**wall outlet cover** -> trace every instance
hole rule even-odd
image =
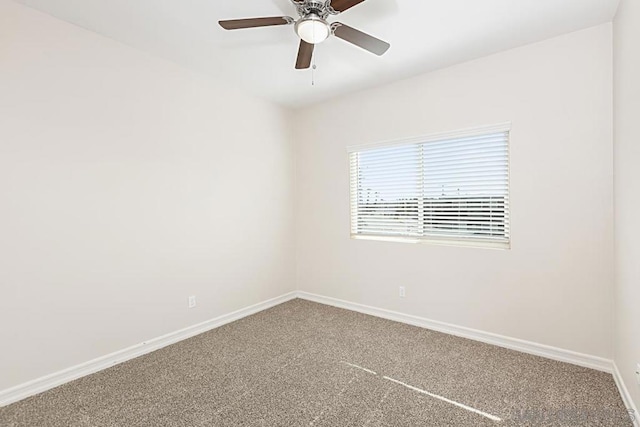
[[[196,297],[194,296],[189,296],[188,301],[188,307],[190,308],[194,308],[196,305]]]

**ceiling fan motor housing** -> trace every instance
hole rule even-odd
[[[297,9],[298,13],[301,17],[305,17],[309,15],[316,15],[321,18],[325,19],[331,14],[339,14],[331,6],[331,1],[329,0],[321,1],[323,0],[292,0]]]

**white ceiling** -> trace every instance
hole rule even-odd
[[[253,94],[290,107],[306,105],[338,95],[396,80],[609,21],[614,16],[619,0],[369,0],[330,20],[343,22],[391,43],[392,47],[384,57],[378,57],[333,37],[316,48],[315,86],[311,85],[311,71],[294,70],[298,41],[292,26],[226,31],[217,26],[217,20],[251,17],[288,15],[298,17],[289,0],[16,0],[62,19],[193,69],[233,82]]]

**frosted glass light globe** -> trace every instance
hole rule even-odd
[[[311,14],[305,17],[297,22],[295,26],[295,30],[299,37],[306,42],[312,44],[317,44],[326,40],[331,33],[331,29],[328,23],[323,19],[316,15]]]

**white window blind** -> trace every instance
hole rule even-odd
[[[416,141],[350,150],[351,211],[351,232],[354,237],[374,237],[435,241],[451,241],[490,246],[508,247],[510,239],[509,212],[509,129],[480,131],[455,137],[425,138],[425,142]]]

